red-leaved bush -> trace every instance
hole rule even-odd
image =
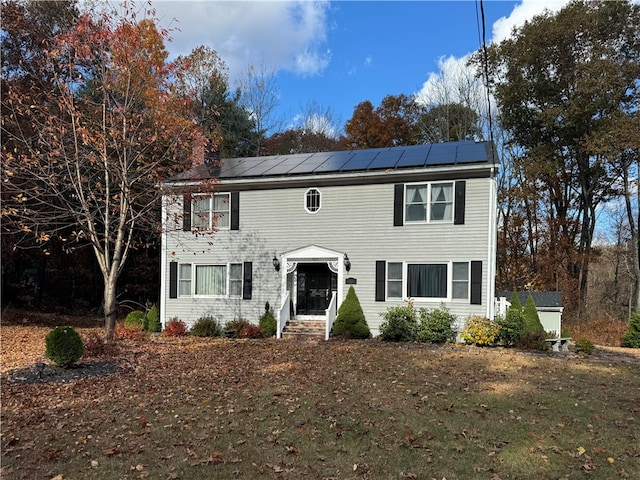
[[[185,323],[176,317],[174,317],[167,323],[164,330],[162,334],[165,336],[175,337],[187,335],[187,327]]]
[[[146,338],[146,333],[142,330],[142,326],[126,326],[122,323],[119,322],[115,324],[114,337],[116,339],[121,339],[142,340]]]
[[[249,338],[253,339],[258,338],[262,338],[264,335],[262,328],[257,325],[251,324],[250,323],[243,326],[240,332],[239,338]]]

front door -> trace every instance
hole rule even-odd
[[[337,275],[331,271],[326,263],[312,263],[310,264],[298,264],[297,271],[297,315],[324,315],[326,309],[331,301],[332,291],[336,290],[337,280]]]

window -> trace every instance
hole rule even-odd
[[[191,296],[191,284],[192,280],[191,271],[192,271],[191,264],[179,264],[179,276],[178,280],[179,288],[179,296]]]
[[[403,263],[387,263],[387,296],[390,298],[403,298]]]
[[[452,299],[468,299],[469,293],[469,263],[465,262],[454,262],[452,270]]]
[[[227,292],[227,265],[196,265],[195,272],[195,295],[214,296],[224,296]]]
[[[423,222],[452,221],[453,217],[453,183],[434,183],[432,184],[407,185],[405,197],[405,218],[406,222]]]
[[[196,230],[211,230],[215,227],[225,229],[229,228],[230,222],[230,195],[227,193],[218,193],[211,195],[202,195],[194,196],[192,212],[192,227]]]
[[[242,264],[230,264],[229,275],[229,295],[232,297],[242,297],[243,273]]]
[[[447,298],[447,264],[407,264],[407,295],[412,298]]]
[[[307,190],[305,196],[305,210],[309,213],[315,213],[320,210],[321,206],[321,195],[320,191],[316,188],[312,188]]]

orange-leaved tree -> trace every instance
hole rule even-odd
[[[192,146],[194,123],[184,109],[185,98],[172,93],[172,80],[177,73],[167,57],[164,40],[168,32],[159,28],[152,12],[147,11],[141,21],[125,4],[121,13],[101,16],[81,15],[73,28],[56,36],[51,48],[47,49],[42,75],[51,78],[53,88],[45,101],[34,105],[18,91],[9,90],[2,102],[6,113],[22,118],[28,117],[32,123],[29,129],[2,130],[9,140],[2,148],[2,180],[5,191],[2,212],[3,223],[45,245],[52,239],[64,242],[70,248],[89,247],[93,251],[103,277],[104,289],[105,341],[112,341],[117,313],[117,280],[142,230],[157,230],[159,223],[159,184],[162,179],[184,169]]]

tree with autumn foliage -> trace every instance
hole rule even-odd
[[[589,268],[598,210],[604,203],[618,195],[620,149],[607,142],[620,117],[626,118],[638,112],[638,80],[640,76],[640,6],[627,2],[595,2],[573,1],[557,13],[544,12],[515,31],[512,37],[488,48],[487,69],[490,73],[490,81],[500,109],[500,122],[519,151],[514,157],[512,184],[506,185],[508,197],[517,195],[518,203],[512,212],[516,216],[505,219],[505,229],[521,225],[526,240],[517,242],[524,254],[531,256],[532,273],[538,288],[558,288],[564,291],[568,311],[576,314],[577,318],[585,318]]]
[[[173,94],[171,80],[177,75],[174,66],[168,62],[164,41],[168,32],[159,28],[151,10],[145,11],[142,20],[124,3],[121,13],[97,16],[83,13],[72,28],[57,34],[44,52],[39,74],[50,79],[51,89],[46,99],[36,104],[21,90],[9,88],[2,100],[3,111],[11,118],[26,120],[28,128],[3,128],[2,171],[4,194],[2,213],[3,226],[35,239],[43,247],[56,238],[72,249],[87,246],[92,249],[103,278],[106,341],[112,341],[117,313],[117,282],[129,255],[136,246],[136,233],[141,230],[158,230],[159,183],[162,179],[186,168],[183,159],[189,158],[194,130],[194,120],[184,108],[184,99]]]

